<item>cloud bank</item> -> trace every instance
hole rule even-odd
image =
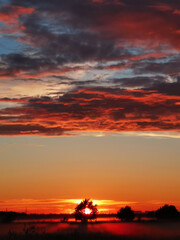
[[[64,0],[60,1],[54,0],[31,1],[11,0],[9,2],[3,1],[0,6],[0,31],[2,36],[0,42],[3,50],[0,54],[0,135],[35,135],[58,136],[70,136],[85,132],[165,132],[179,132],[180,128],[180,72],[179,68],[180,56],[180,4],[178,0],[155,1],[151,0],[146,1],[138,0]]]

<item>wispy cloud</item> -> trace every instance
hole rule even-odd
[[[179,139],[180,137],[180,133],[179,131],[175,132],[174,132],[168,131],[170,132],[131,132],[121,133],[117,135],[130,136],[138,136],[142,137],[155,138],[163,139],[166,138]]]
[[[14,199],[10,200],[5,200],[0,202],[0,210],[4,210],[7,209],[13,211],[27,211],[30,213],[34,212],[41,213],[73,213],[76,206],[78,204],[83,200],[81,199]],[[135,202],[125,201],[105,200],[93,200],[93,204],[97,204],[99,212],[109,212],[111,209],[111,212],[116,212],[119,208],[121,205],[121,207],[125,205],[133,205],[137,203]]]

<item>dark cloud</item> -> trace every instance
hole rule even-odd
[[[127,39],[131,41],[137,39],[154,41],[171,44],[179,49],[179,40],[180,14],[175,14],[180,8],[180,3],[176,0],[168,1],[156,1],[151,0],[145,1],[140,0],[116,1],[101,1],[101,3],[91,0],[74,0],[76,1],[66,0],[59,1],[55,0],[51,1],[46,0],[40,1],[31,0],[27,2],[16,0],[12,0],[12,4],[22,5],[26,7],[32,7],[36,9],[40,12],[45,12],[55,17],[58,24],[58,18],[60,24],[71,26],[75,29],[83,29],[99,32],[101,36],[116,39]],[[166,11],[163,9],[170,9]]]
[[[157,84],[164,83],[165,81],[165,77],[159,76],[146,77],[142,76],[136,76],[138,77],[126,78],[119,78],[111,79],[111,82],[118,86],[122,88],[137,88],[144,89],[149,88]]]
[[[158,92],[170,95],[176,96],[180,96],[180,78],[178,78],[176,82],[168,83],[169,82],[163,83],[158,83],[154,84],[151,88],[148,89],[159,91]]]
[[[3,124],[5,125],[0,125],[0,135],[42,135],[40,134],[47,135],[63,135],[63,131],[61,128],[57,127],[47,128],[49,127],[44,127],[41,125],[37,125],[25,124],[27,125],[19,124],[7,125]]]
[[[43,57],[35,57],[19,53],[20,54],[15,53],[17,54],[12,53],[14,54],[3,55],[1,56],[0,67],[0,78],[13,77],[19,76],[23,73],[27,73],[32,74],[39,73],[43,71],[44,72],[56,69],[57,65],[50,59]]]
[[[15,53],[17,54],[13,54],[1,55],[0,66],[0,78],[13,77],[18,77],[22,80],[23,77],[27,79],[32,80],[33,77],[36,78],[40,76],[52,75],[53,77],[53,73],[56,73],[60,75],[67,72],[71,71],[75,71],[80,69],[80,67],[64,67],[60,64],[59,59],[55,59],[47,57],[47,56],[28,55],[23,54],[19,53]],[[37,79],[38,82],[41,79]]]
[[[169,75],[180,72],[179,71],[179,67],[180,57],[179,55],[171,58],[169,60],[165,58],[163,62],[163,60],[162,58],[159,62],[157,61],[153,61],[151,60],[147,61],[143,61],[137,62],[133,64],[134,70],[134,71],[136,74],[149,73],[153,74],[154,73],[165,74]]]
[[[11,2],[13,7],[5,7],[9,9],[21,7],[24,9],[36,9],[31,14],[21,15],[18,18],[22,26],[23,36],[18,38],[23,42],[29,44],[36,49],[34,56],[18,56],[12,55],[5,57],[9,65],[13,65],[8,68],[7,71],[3,72],[3,76],[10,72],[14,73],[14,66],[20,71],[21,68],[36,72],[40,71],[46,71],[50,69],[55,69],[67,63],[78,63],[88,61],[106,61],[118,59],[132,59],[136,54],[129,52],[125,45],[125,41],[134,44],[139,40],[144,41],[144,45],[149,42],[168,44],[179,47],[179,32],[180,27],[179,22],[180,14],[174,14],[175,9],[178,9],[180,4],[176,0],[164,2],[166,5],[171,6],[169,11],[162,11],[160,5],[164,5],[160,2],[135,0],[137,1],[114,1],[106,0],[99,2],[91,0],[81,1],[83,0],[66,0],[59,1],[55,0],[49,1],[45,0],[41,1],[29,0],[31,1],[12,0]],[[146,70],[151,72],[151,67],[147,64],[140,66],[139,71]],[[114,65],[110,70],[112,70],[116,67],[122,67]]]
[[[23,41],[28,42],[32,45],[38,47],[40,54],[47,57],[51,57],[52,61],[58,64],[61,64],[71,62],[78,62],[94,60],[100,60],[117,57],[121,54],[122,48],[120,49],[116,48],[113,40],[107,39],[103,39],[96,33],[86,31],[70,30],[64,26],[65,29],[59,33],[57,29],[50,29],[50,26],[44,26],[41,21],[41,19],[37,13],[35,13],[23,19],[23,25],[25,29],[24,33],[27,34],[20,39]],[[55,27],[59,27],[56,24]]]
[[[34,58],[30,56],[22,54],[10,54],[6,55],[3,55],[1,56],[2,62],[9,66],[8,72],[9,71],[11,66],[13,67],[15,71],[24,70],[24,71],[28,71],[30,70],[37,71],[42,67],[49,69],[49,68],[53,68],[55,65],[50,59],[44,58]]]

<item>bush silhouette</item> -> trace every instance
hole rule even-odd
[[[155,216],[159,219],[175,219],[179,218],[179,213],[176,208],[176,207],[172,205],[166,205],[168,204],[164,205],[165,206],[161,207],[155,212]]]
[[[125,207],[120,209],[117,213],[117,218],[121,219],[121,221],[123,221],[128,222],[133,221],[134,217],[134,213],[131,209],[131,207],[127,206]]]
[[[14,212],[1,212],[0,215],[0,223],[10,223],[14,221],[18,216],[18,214]]]
[[[88,222],[86,221],[96,219],[98,214],[97,205],[93,205],[93,202],[88,199],[84,199],[86,200],[81,201],[81,203],[76,206],[75,211],[75,219],[77,220],[81,220],[83,222]]]

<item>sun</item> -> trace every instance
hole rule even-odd
[[[84,211],[85,214],[87,215],[91,214],[92,210],[88,208],[85,208]]]

